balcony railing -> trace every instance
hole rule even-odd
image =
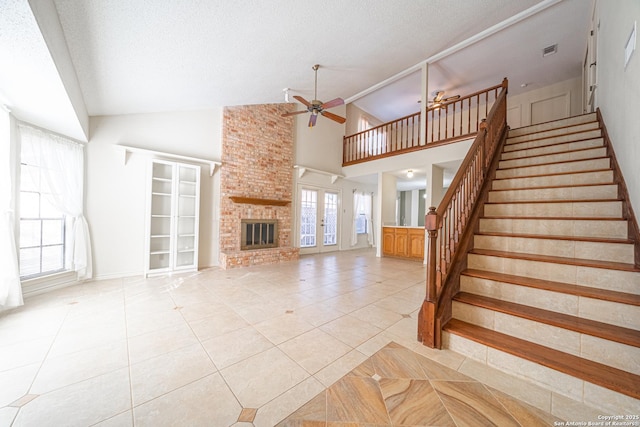
[[[478,131],[480,122],[485,119],[499,95],[501,89],[507,86],[507,79],[500,84],[435,107],[428,108],[426,112],[426,121],[425,140],[421,140],[420,131],[421,113],[418,112],[349,136],[345,136],[343,142],[343,166],[354,164],[418,150],[455,141],[474,137]]]

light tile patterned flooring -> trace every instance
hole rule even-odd
[[[27,299],[25,307],[0,314],[0,426],[201,426],[274,426],[292,414],[282,425],[333,425],[332,421],[352,423],[334,425],[395,424],[405,418],[418,425],[403,405],[434,409],[436,425],[483,425],[483,418],[465,418],[470,405],[481,413],[523,424],[516,416],[518,401],[449,369],[476,365],[454,352],[430,350],[416,342],[417,312],[424,294],[425,270],[420,263],[377,257],[370,251],[352,251],[303,257],[297,262],[224,271],[219,269],[149,279],[133,278],[88,282]],[[378,415],[363,419],[351,413],[358,408]],[[478,369],[478,375],[494,381],[497,376]],[[538,395],[520,387],[515,391],[525,397]],[[543,396],[541,406],[551,408],[551,399]],[[507,389],[512,382],[508,377],[502,381]],[[309,411],[313,417],[302,422]]]

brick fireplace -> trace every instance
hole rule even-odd
[[[292,223],[293,207],[291,203],[293,188],[293,119],[280,117],[283,113],[292,111],[293,104],[266,104],[242,106],[225,107],[223,119],[221,184],[220,251],[220,266],[224,269],[261,264],[269,264],[298,259],[299,249],[292,246]],[[277,223],[277,247],[242,250],[242,222],[267,220]]]

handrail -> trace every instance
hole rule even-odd
[[[497,148],[506,130],[506,96],[508,89],[508,82],[506,77],[500,86],[502,89],[485,120],[480,123],[476,138],[444,197],[438,207],[430,207],[425,219],[425,226],[428,236],[427,269],[427,285],[426,296],[419,314],[418,337],[424,344],[434,348],[439,348],[441,344],[440,334],[443,317],[443,307],[450,305],[452,293],[446,287],[452,287],[454,281],[450,275],[453,265],[461,259],[461,242],[470,232],[467,226],[478,203],[480,194],[486,179],[492,162],[497,152]]]
[[[487,116],[498,95],[504,84],[500,84],[439,105],[426,109],[426,128],[424,132],[425,138],[421,141],[420,123],[421,113],[417,112],[354,134],[343,137],[343,166],[349,165],[424,149],[428,147],[474,137],[483,118]]]

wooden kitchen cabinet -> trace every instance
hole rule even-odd
[[[383,227],[383,246],[382,251],[384,256],[398,257],[423,261],[424,257],[424,252],[425,232],[423,228],[399,227]]]

